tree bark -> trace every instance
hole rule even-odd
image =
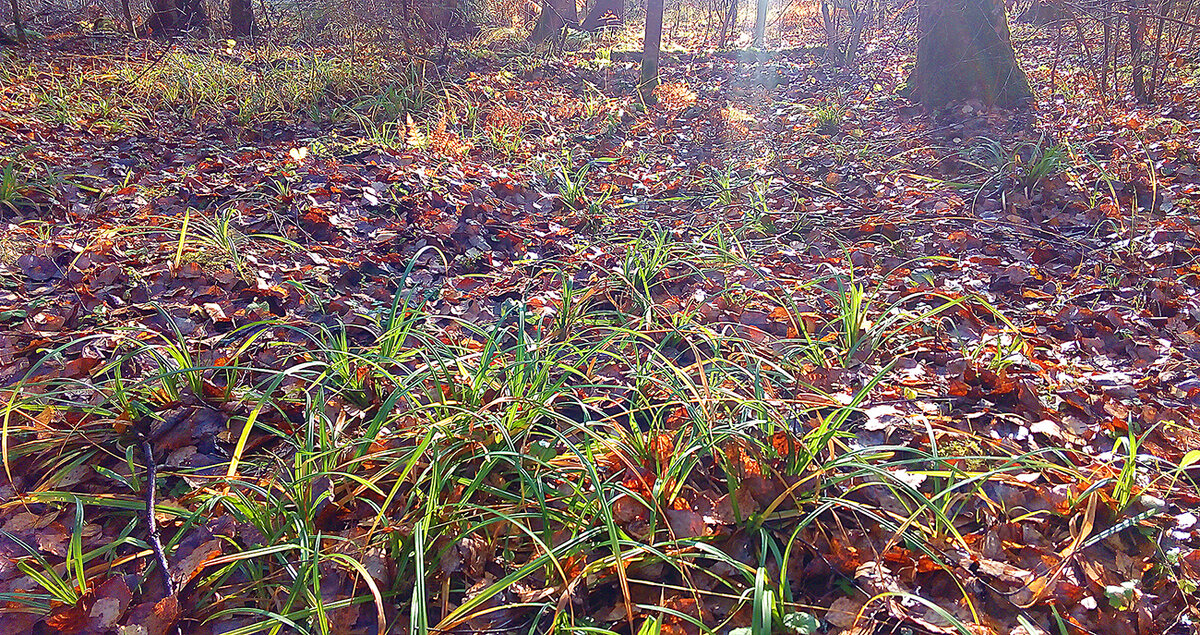
[[[766,28],[769,0],[758,0],[756,11],[756,20],[754,36],[754,48],[764,48],[765,30]]]
[[[643,51],[639,92],[645,102],[649,103],[653,101],[653,91],[658,85],[658,77],[664,0],[647,0],[647,14],[644,34]]]
[[[580,27],[583,30],[592,32],[620,25],[623,20],[623,0],[597,0],[588,13]]]
[[[257,27],[251,0],[229,0],[229,20],[232,35],[245,37],[257,34]]]
[[[738,7],[738,0],[729,0],[728,10],[723,19],[718,44],[718,48],[724,48],[727,44],[729,35],[732,33],[736,26]]]
[[[1132,90],[1139,103],[1148,103],[1149,100],[1144,77],[1144,17],[1140,3],[1133,1],[1128,3],[1129,12],[1127,18],[1129,39]]]
[[[863,32],[866,27],[871,14],[869,6],[861,7],[855,5],[855,3],[850,3],[850,9],[851,29],[844,55],[844,62],[846,66],[852,67],[856,64],[857,53],[860,46]]]
[[[16,34],[16,41],[23,46],[27,43],[24,28],[20,17],[18,0],[10,0],[10,5],[14,27]]]
[[[833,9],[829,1],[823,0],[820,4],[822,16],[822,21],[825,32],[827,44],[827,57],[832,60],[839,60],[841,50],[838,38],[837,28],[834,22]]]
[[[203,0],[151,0],[152,13],[147,23],[149,30],[155,35],[172,35],[191,30],[201,30],[207,27],[207,20]]]
[[[1004,0],[919,0],[918,28],[920,33],[916,62],[908,78],[907,92],[911,98],[931,108],[938,108],[957,101],[977,99],[988,105],[1014,107],[1027,104],[1033,97],[1026,75],[1017,63],[1010,39]]]
[[[122,0],[121,7],[126,26],[131,36],[136,37],[138,36],[137,30],[135,25],[130,7],[129,0]]]
[[[536,25],[530,39],[537,42],[543,42],[561,33],[564,28],[578,24],[578,14],[575,0],[544,0]]]

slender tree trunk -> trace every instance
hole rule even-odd
[[[919,0],[918,26],[920,34],[916,62],[908,78],[907,92],[911,98],[932,108],[939,108],[953,102],[975,98],[989,105],[1013,107],[1027,103],[1033,97],[1026,75],[1017,63],[1010,39],[1004,0]]]
[[[135,26],[130,7],[129,0],[121,0],[121,7],[126,26],[131,36],[137,37],[136,26]]]
[[[10,5],[16,38],[17,42],[23,46],[27,43],[23,24],[20,17],[19,6],[18,0],[10,0]]]
[[[575,0],[544,0],[541,11],[531,37],[532,41],[543,42],[557,36],[566,27],[578,24],[578,15]]]
[[[754,47],[759,48],[764,48],[765,33],[767,18],[769,0],[757,0],[756,21],[754,36]]]
[[[1176,23],[1178,27],[1173,37],[1171,38],[1169,51],[1178,48],[1184,34],[1189,31],[1196,32],[1190,26],[1189,21],[1194,4],[1194,0],[1187,0],[1187,4],[1179,15],[1179,22]]]
[[[714,22],[713,18],[714,14],[714,2],[709,2],[705,4],[706,12],[705,21],[706,25],[704,33],[703,46],[707,46],[709,42],[709,38],[713,35],[713,30]]]
[[[229,19],[231,31],[234,36],[251,36],[257,34],[257,27],[251,0],[229,0]]]
[[[272,21],[266,4],[266,0],[260,0],[260,6],[261,14],[265,23],[267,31],[273,31],[273,26]]]
[[[733,30],[736,23],[738,7],[738,0],[729,0],[727,12],[723,19],[718,44],[718,48],[725,48],[728,42],[728,38]]]
[[[846,66],[851,67],[855,65],[858,50],[861,44],[862,34],[866,27],[872,13],[869,6],[856,7],[851,2],[851,32],[848,40],[844,58]]]
[[[1110,3],[1105,3],[1103,30],[1103,41],[1102,70],[1100,86],[1102,94],[1108,94],[1109,80],[1109,59],[1115,57],[1113,50],[1112,12]],[[1115,60],[1113,65],[1115,68]]]
[[[649,103],[653,101],[653,91],[658,85],[658,77],[664,0],[647,0],[647,14],[644,34],[643,51],[639,92],[645,102]]]
[[[828,0],[823,0],[820,4],[821,8],[823,27],[825,31],[827,46],[826,58],[837,62],[841,56],[841,48],[838,39],[837,27],[834,20],[833,8]]]
[[[1157,28],[1155,38],[1155,45],[1149,90],[1149,97],[1151,101],[1155,100],[1158,87],[1160,83],[1160,70],[1162,70],[1162,52],[1166,17],[1170,13],[1172,6],[1171,0],[1166,0],[1159,3],[1159,11]],[[1163,69],[1163,76],[1167,72]]]
[[[682,7],[677,5],[675,11],[671,29],[667,35],[667,41],[668,43],[673,40],[678,29],[681,17]]]
[[[1089,44],[1084,34],[1082,25],[1079,16],[1076,14],[1071,16],[1075,29],[1080,51],[1092,76],[1093,81],[1102,86],[1105,80],[1101,74],[1106,72],[1104,68],[1097,69],[1094,57]],[[1102,103],[1107,103],[1108,96],[1102,91],[1100,97]]]
[[[1144,76],[1144,39],[1143,34],[1144,18],[1140,6],[1131,1],[1127,20],[1129,36],[1131,74],[1132,90],[1138,102],[1148,103],[1148,94],[1146,88]]]

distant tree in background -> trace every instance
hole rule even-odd
[[[10,0],[10,4],[12,15],[12,19],[16,33],[16,41],[23,45],[26,43],[26,38],[20,17],[18,0]]]
[[[766,29],[769,0],[757,0],[756,17],[753,45],[756,48],[764,48],[765,30]]]
[[[647,0],[647,13],[645,26],[639,91],[644,101],[649,102],[653,101],[653,91],[658,85],[659,62],[664,4],[664,0]]]
[[[929,107],[938,108],[953,102],[975,98],[986,104],[1013,107],[1027,102],[1033,97],[1026,75],[1017,63],[1011,42],[1004,0],[918,0],[919,37],[916,62],[909,76],[907,90],[911,98]]]
[[[738,4],[738,0],[728,0],[728,4],[726,7],[726,12],[722,20],[717,46],[723,49],[727,44],[728,38],[735,28],[737,20]]]

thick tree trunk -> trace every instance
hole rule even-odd
[[[18,0],[10,0],[10,5],[14,27],[16,34],[16,41],[22,45],[26,45],[26,38],[23,25],[20,16]]]
[[[578,24],[578,14],[575,0],[544,0],[538,19],[530,39],[537,42],[543,42],[561,33],[564,28]]]
[[[919,39],[916,63],[909,76],[907,90],[911,98],[931,108],[938,108],[953,102],[977,98],[986,104],[1013,107],[1026,104],[1033,98],[1027,78],[1015,59],[1006,17],[1004,0],[919,0]]]
[[[756,20],[754,36],[754,47],[761,49],[764,48],[765,33],[767,18],[769,0],[758,0],[756,11]]]
[[[644,34],[643,51],[639,91],[644,101],[653,102],[653,91],[658,85],[658,77],[664,0],[647,0],[647,14]]]
[[[204,30],[207,26],[207,17],[204,6],[203,0],[151,0],[152,13],[147,23],[150,32],[157,35],[172,35],[191,30]]]
[[[620,25],[623,20],[623,15],[624,4],[623,0],[596,0],[579,28],[586,31],[595,31]]]
[[[229,0],[229,20],[232,35],[244,37],[257,34],[257,27],[252,5],[252,0]]]

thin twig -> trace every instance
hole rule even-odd
[[[168,45],[158,57],[144,68],[142,70],[133,80],[129,82],[129,85],[135,85],[166,57],[173,49],[176,43],[173,38],[168,44]]]
[[[168,597],[176,594],[177,590],[171,574],[168,561],[162,544],[160,535],[154,514],[154,510],[156,503],[156,487],[157,471],[153,453],[153,447],[148,437],[141,433],[137,433],[146,462],[146,467],[144,496],[145,510],[143,518],[147,532],[146,539],[152,549],[157,563],[162,573],[163,583]]]

